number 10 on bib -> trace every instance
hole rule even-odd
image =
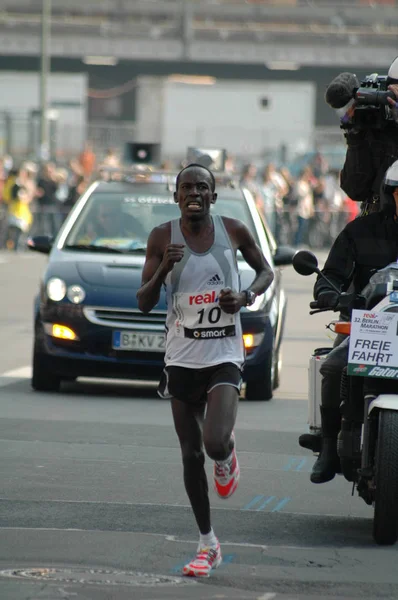
[[[231,337],[236,335],[236,315],[231,315],[224,312],[219,305],[217,292],[214,290],[200,294],[194,293],[179,293],[173,295],[173,305],[177,318],[175,322],[175,334],[179,337],[190,338],[195,340],[212,339],[217,339],[227,337]]]

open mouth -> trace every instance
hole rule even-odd
[[[197,211],[201,210],[201,203],[197,201],[191,201],[187,203],[187,208],[191,209],[189,210],[193,210]]]

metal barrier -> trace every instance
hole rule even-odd
[[[349,210],[316,210],[311,218],[307,219],[300,218],[295,209],[286,209],[281,211],[276,211],[271,214],[265,214],[265,218],[278,244],[297,246],[306,245],[313,249],[329,249],[338,235],[348,222],[356,216]]]
[[[65,164],[71,159],[79,155],[84,145],[85,139],[91,141],[99,162],[105,157],[108,147],[123,149],[125,143],[135,138],[136,129],[134,121],[122,121],[114,122],[93,120],[88,122],[85,128],[78,124],[74,126],[50,120],[50,153],[51,159]],[[0,111],[0,154],[10,154],[17,163],[28,158],[33,160],[37,159],[40,135],[38,115]]]

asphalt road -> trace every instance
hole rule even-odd
[[[298,277],[290,267],[284,270],[284,280],[289,304],[283,351],[284,363],[281,386],[272,402],[240,404],[236,433],[242,483],[229,501],[219,500],[212,491],[213,526],[222,544],[224,563],[206,581],[194,582],[180,577],[181,566],[194,555],[198,535],[183,487],[180,454],[171,419],[168,403],[157,398],[152,387],[143,389],[129,383],[80,381],[64,387],[60,394],[42,394],[31,391],[29,382],[32,339],[32,300],[47,257],[30,254],[0,254],[0,313],[2,350],[0,373],[0,537],[0,600],[111,600],[217,599],[297,600],[327,598],[331,600],[398,598],[397,547],[378,548],[371,539],[372,509],[356,496],[351,496],[351,486],[340,477],[327,484],[316,486],[308,481],[314,457],[298,446],[297,436],[307,428],[307,361],[314,347],[331,344],[326,334],[327,315],[308,316],[308,304],[314,279]]]

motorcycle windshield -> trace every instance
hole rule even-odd
[[[382,312],[393,313],[398,313],[398,305],[394,303],[390,303],[388,304],[382,308]]]
[[[396,282],[396,288],[398,291],[398,262],[393,262],[395,263],[391,263],[384,268],[379,270],[373,274],[368,283],[363,290],[362,293],[366,298],[370,298],[376,291],[376,286],[383,284],[387,284]]]

